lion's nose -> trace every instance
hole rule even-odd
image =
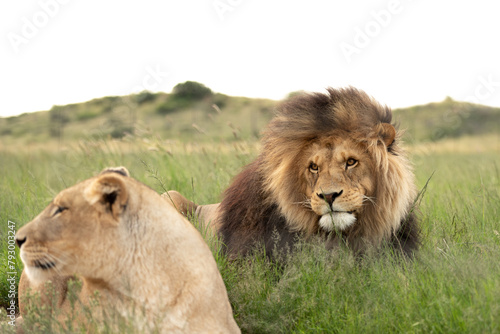
[[[341,192],[336,192],[325,194],[323,193],[317,194],[318,197],[324,200],[331,206],[332,204],[338,196],[339,197],[343,192],[343,190],[339,191]]]
[[[16,242],[19,248],[21,248],[21,246],[25,243],[26,239],[26,237],[25,237],[21,239],[20,238],[16,238]]]

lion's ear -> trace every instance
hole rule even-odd
[[[391,124],[387,123],[381,123],[377,126],[377,130],[379,138],[385,143],[386,147],[388,147],[394,142],[396,135],[396,129]]]
[[[128,200],[128,192],[122,176],[114,173],[106,173],[98,176],[85,190],[84,196],[91,205],[96,205],[102,208],[107,213],[111,214],[116,221],[125,208]]]

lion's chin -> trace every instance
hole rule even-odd
[[[319,221],[319,225],[325,230],[329,232],[335,229],[342,231],[353,225],[356,220],[354,214],[346,212],[331,212],[326,214],[321,217]]]

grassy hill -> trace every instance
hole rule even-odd
[[[445,138],[457,138],[463,136],[470,136],[488,134],[496,134],[500,133],[500,108],[496,108],[475,104],[455,101],[447,97],[444,101],[394,110],[394,118],[406,132],[406,141],[410,142],[431,141],[438,141]]]
[[[232,97],[221,94],[216,94],[198,101],[191,101],[175,110],[168,110],[166,107],[172,99],[171,94],[160,93],[159,94],[142,93],[128,96],[113,96],[96,99],[87,102],[62,106],[54,106],[51,110],[26,114],[7,118],[0,118],[0,139],[8,141],[38,142],[52,140],[72,140],[84,137],[106,137],[121,138],[132,133],[153,133],[164,138],[173,138],[184,140],[207,136],[217,139],[229,139],[239,137],[247,138],[258,135],[262,127],[268,122],[272,115],[272,110],[276,102],[264,99],[253,99],[241,97]],[[147,94],[147,99],[143,100],[145,94]]]
[[[51,110],[0,119],[0,139],[4,144],[15,143],[21,144],[42,143],[50,141],[69,142],[84,138],[122,138],[129,135],[149,135],[164,139],[174,139],[186,142],[209,139],[221,141],[230,141],[236,139],[255,139],[271,118],[278,101],[229,96],[222,94],[210,94],[199,99],[180,99],[174,94],[142,92],[138,94],[123,96],[112,96],[95,99],[87,102],[62,106],[54,106]],[[394,110],[394,119],[406,132],[406,142],[438,141],[444,138],[455,138],[465,135],[500,133],[500,109],[456,101],[448,98],[441,102]]]

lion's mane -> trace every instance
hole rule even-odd
[[[419,244],[419,231],[414,209],[414,204],[417,194],[411,165],[399,144],[401,133],[398,129],[394,141],[388,146],[380,145],[381,139],[376,130],[381,123],[392,123],[392,114],[389,108],[381,105],[362,91],[351,87],[340,89],[329,88],[326,93],[304,93],[284,101],[277,109],[276,115],[265,130],[262,140],[263,148],[259,156],[239,174],[225,192],[220,206],[217,226],[230,255],[245,255],[257,241],[263,241],[267,252],[271,252],[278,239],[278,247],[289,245],[299,236],[324,235],[318,223],[319,216],[310,209],[297,203],[304,202],[304,195],[300,190],[300,167],[297,163],[305,150],[312,142],[335,134],[343,134],[352,140],[363,144],[377,168],[373,201],[367,202],[363,214],[352,228],[342,232],[343,238],[354,251],[362,252],[370,245],[377,247],[384,241],[406,254],[411,256]]]

